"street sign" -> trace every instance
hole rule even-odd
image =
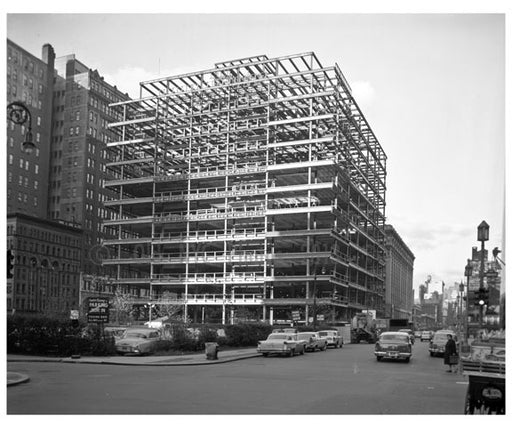
[[[79,311],[77,310],[71,310],[70,313],[70,319],[73,320],[78,320],[79,318]]]
[[[325,318],[323,314],[319,314],[318,316],[317,314],[317,320],[320,321],[324,321]]]
[[[88,308],[87,319],[89,323],[109,323],[109,297],[90,297],[88,300]]]
[[[292,318],[295,322],[296,321],[300,320],[300,312],[298,311],[292,311]]]

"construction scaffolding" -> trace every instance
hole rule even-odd
[[[271,59],[259,56],[218,63],[211,69],[141,83],[140,99],[112,104],[122,120],[109,126],[118,137],[108,145],[107,185],[117,196],[104,203],[112,218],[103,223],[117,238],[104,241],[110,257],[103,261],[107,272],[119,290],[132,296],[134,302],[171,303],[182,305],[186,316],[201,314],[224,323],[241,319],[264,320],[272,324],[289,322],[299,314],[300,322],[308,324],[315,316],[328,322],[346,321],[362,309],[376,309],[378,314],[383,314],[385,258],[384,237],[386,174],[386,156],[351,94],[351,90],[338,65],[324,68],[312,52]]]

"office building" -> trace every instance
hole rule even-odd
[[[389,318],[404,318],[412,321],[412,310],[414,302],[413,279],[413,272],[415,256],[405,243],[392,225],[385,224],[386,244],[386,259],[385,294],[386,311]]]

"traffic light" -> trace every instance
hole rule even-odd
[[[490,292],[486,289],[482,289],[484,288],[478,290],[477,295],[476,305],[482,307],[485,305],[488,305],[489,293]]]
[[[9,279],[14,277],[14,260],[15,256],[13,251],[9,249],[7,252],[7,278]]]

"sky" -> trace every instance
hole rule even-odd
[[[443,282],[448,286],[463,279],[464,267],[473,247],[480,245],[477,239],[477,227],[483,219],[490,225],[490,238],[485,248],[503,247],[505,176],[505,15],[499,13],[456,13],[349,14],[338,13],[320,14],[305,13],[297,14],[224,14],[199,13],[181,14],[32,14],[6,14],[6,36],[39,58],[43,44],[50,43],[58,56],[73,54],[87,66],[98,71],[107,81],[133,97],[138,97],[138,82],[171,75],[211,68],[216,62],[262,54],[272,57],[314,51],[324,66],[339,65],[352,88],[354,96],[387,156],[386,222],[392,224],[415,256],[413,284],[415,291],[431,275],[433,285]]]

